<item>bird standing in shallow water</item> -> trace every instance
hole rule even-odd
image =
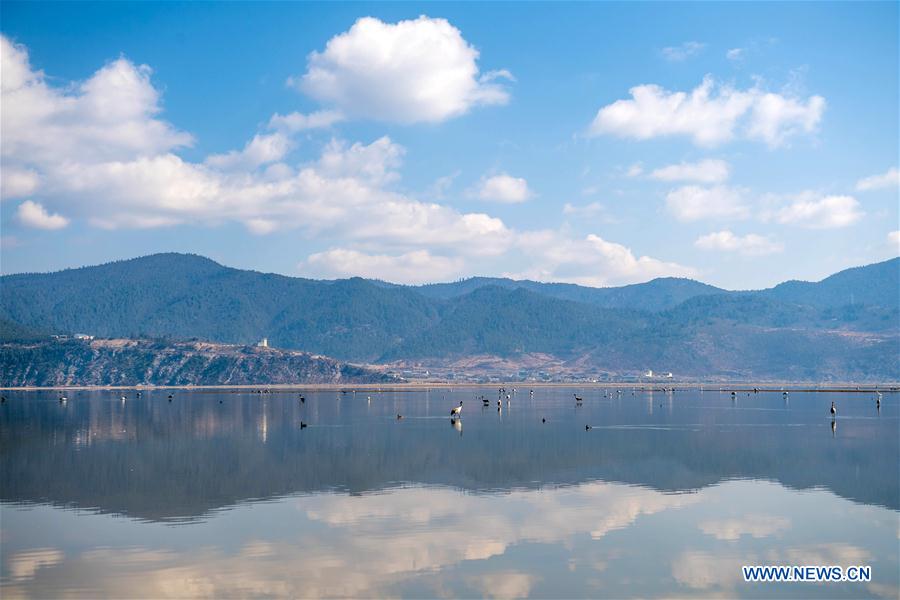
[[[593,428],[589,425],[585,425],[585,430],[589,430]]]
[[[463,401],[460,401],[458,406],[451,409],[450,413],[451,417],[459,416],[463,405]]]
[[[836,414],[836,409],[834,401],[831,404],[830,412],[833,418]]]

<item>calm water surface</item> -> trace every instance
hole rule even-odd
[[[8,393],[0,411],[0,589],[3,598],[76,596],[149,597],[345,596],[640,597],[674,596],[815,597],[898,597],[900,574],[900,457],[897,395],[885,394],[878,412],[871,394],[813,393],[730,395],[714,391],[630,392],[606,397],[603,389],[540,388],[533,398],[522,388],[498,413],[496,388],[459,388],[433,391],[308,393],[302,405],[296,392],[271,394],[188,392],[149,392],[120,401],[120,392],[70,392],[64,405],[55,393]],[[872,583],[802,584],[746,584],[739,568],[745,564],[872,565]],[[462,421],[451,425],[448,411],[463,399]],[[833,399],[839,406],[834,428],[827,409]],[[573,390],[585,397],[582,408],[574,405]],[[475,397],[483,393],[492,400],[487,409]]]

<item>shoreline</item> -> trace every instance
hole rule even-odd
[[[491,389],[501,387],[515,387],[521,390],[549,388],[612,389],[655,391],[700,389],[711,392],[752,392],[756,389],[760,392],[841,392],[845,393],[900,392],[900,382],[861,383],[845,382],[822,384],[811,382],[765,382],[739,381],[717,382],[659,382],[637,383],[613,382],[600,383],[594,382],[561,382],[557,383],[509,381],[488,383],[466,382],[453,383],[441,382],[414,382],[387,384],[265,384],[207,385],[90,385],[28,386],[17,387],[0,386],[0,391],[18,392],[63,391],[103,391],[126,390],[153,391],[177,390],[203,392],[223,391],[273,393],[309,390],[316,391],[327,391],[332,390],[350,393],[358,391],[399,392],[458,388]]]

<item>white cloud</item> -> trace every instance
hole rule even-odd
[[[500,220],[481,213],[462,213],[444,205],[422,202],[388,187],[396,181],[405,150],[385,136],[369,144],[330,141],[316,161],[296,167],[281,162],[290,146],[289,130],[326,123],[332,116],[273,119],[274,132],[256,135],[242,150],[209,157],[205,162],[187,162],[172,151],[191,139],[157,118],[159,95],[149,82],[149,67],[136,67],[123,58],[105,66],[81,86],[49,87],[42,73],[30,69],[26,49],[10,44],[4,36],[2,40],[3,179],[11,194],[21,194],[39,183],[42,205],[30,203],[19,209],[24,222],[37,226],[63,226],[67,219],[54,212],[81,217],[94,226],[106,228],[140,228],[190,224],[212,227],[227,222],[243,223],[252,233],[263,234],[286,229],[301,229],[307,234],[401,254],[419,249],[455,248],[458,255],[497,255],[512,246],[512,234]]]
[[[473,587],[479,590],[482,597],[500,599],[530,598],[532,586],[541,578],[529,573],[511,570],[506,570],[467,577]]]
[[[38,188],[40,181],[38,174],[32,170],[4,165],[0,177],[0,200],[26,197],[34,193]]]
[[[597,201],[580,206],[574,205],[570,203],[565,203],[563,207],[563,214],[569,216],[576,215],[584,218],[607,223],[618,223],[617,219],[611,215],[605,205]]]
[[[745,193],[743,189],[719,185],[711,187],[691,186],[684,186],[670,191],[666,197],[666,204],[668,211],[680,221],[693,221],[703,219],[742,219],[749,216],[749,209],[745,201]]]
[[[744,236],[737,236],[727,229],[702,236],[696,240],[694,245],[699,249],[732,252],[737,252],[744,255],[757,256],[781,252],[784,248],[783,244],[773,241],[766,237],[755,234],[748,234]]]
[[[299,118],[293,125],[287,117],[272,120],[270,132],[258,134],[241,149],[191,163],[174,152],[192,139],[158,118],[160,96],[149,81],[149,70],[121,59],[102,68],[83,85],[52,88],[41,73],[31,70],[25,50],[3,41],[3,170],[29,174],[12,191],[17,194],[37,184],[41,205],[29,200],[18,208],[21,222],[38,227],[64,227],[70,218],[80,218],[92,226],[112,229],[162,227],[181,224],[210,227],[239,222],[254,234],[265,235],[276,231],[297,230],[310,241],[327,239],[331,250],[318,253],[303,264],[338,275],[355,273],[403,281],[447,279],[466,271],[472,261],[511,253],[532,258],[536,278],[566,280],[596,285],[638,281],[661,275],[692,274],[692,269],[646,256],[636,257],[628,248],[593,235],[575,241],[560,233],[518,231],[508,228],[502,220],[480,212],[465,213],[443,204],[422,201],[393,188],[406,150],[386,136],[367,143],[333,140],[324,146],[318,158],[297,166],[286,162],[291,132],[312,124]],[[525,180],[502,174],[482,179],[484,198],[518,202],[532,195]],[[6,142],[7,128],[18,152],[9,152]],[[10,120],[10,114],[20,114],[21,121]]]
[[[350,249],[337,248],[311,255],[299,268],[320,277],[341,277],[360,276],[398,283],[413,284],[447,281],[461,275],[465,262],[459,257],[449,257],[433,255],[428,250],[417,250],[398,255],[368,254]]]
[[[81,162],[97,162],[105,160],[126,160],[165,152],[192,143],[191,136],[154,117],[160,110],[159,95],[150,82],[151,69],[147,65],[137,66],[123,58],[110,62],[95,73],[86,81],[70,88],[53,88],[48,85],[42,72],[30,70],[26,48],[12,44],[5,36],[0,36],[0,59],[2,63],[2,92],[3,108],[0,121],[3,133],[2,156],[4,165],[32,161],[46,164],[59,163],[75,158]]]
[[[900,251],[900,230],[896,230],[888,233],[887,238],[890,245],[896,250]]]
[[[341,178],[353,177],[362,179],[373,184],[383,184],[400,178],[396,170],[402,163],[405,149],[391,141],[386,135],[367,145],[357,142],[349,146],[343,141],[333,140],[326,146],[318,162],[318,166],[322,173],[330,177]]]
[[[755,514],[750,514],[736,518],[712,519],[700,522],[699,527],[701,531],[720,540],[735,541],[746,535],[758,539],[768,537],[788,529],[791,525],[790,520],[784,516]]]
[[[678,46],[666,47],[661,50],[662,57],[672,62],[680,62],[698,54],[705,48],[706,44],[694,41],[688,41]]]
[[[13,582],[21,582],[26,580],[33,579],[39,570],[46,567],[50,567],[58,564],[64,560],[65,556],[62,551],[54,548],[38,548],[17,552],[11,555],[8,560],[10,577]]]
[[[304,92],[326,105],[334,107],[349,116],[401,123],[438,122],[466,113],[475,106],[508,103],[509,95],[505,88],[495,81],[501,78],[512,79],[506,70],[490,71],[480,76],[477,64],[479,52],[463,38],[460,31],[444,19],[422,16],[415,20],[406,20],[393,24],[370,17],[361,18],[347,31],[329,39],[323,52],[312,52],[308,58],[307,72],[301,78],[292,78],[290,82]]]
[[[269,128],[288,133],[294,133],[307,130],[325,128],[344,120],[344,116],[338,111],[334,110],[322,110],[307,114],[293,112],[286,115],[274,114],[269,121]]]
[[[525,179],[511,176],[505,173],[482,178],[473,193],[477,197],[484,200],[510,204],[523,202],[530,198],[533,194],[529,188]]]
[[[813,96],[805,102],[795,98],[790,98],[774,93],[766,93],[755,96],[747,129],[748,138],[763,140],[771,147],[782,146],[788,137],[801,133],[811,133],[816,129],[825,107],[825,100],[819,96]]]
[[[681,135],[688,136],[699,146],[715,146],[739,137],[760,140],[772,147],[783,145],[787,138],[799,133],[813,133],[820,122],[825,106],[825,99],[819,96],[812,96],[806,99],[765,92],[756,87],[746,90],[740,90],[727,86],[717,85],[708,75],[700,85],[690,92],[672,92],[653,84],[640,85],[630,89],[631,99],[618,100],[600,109],[588,130],[591,135],[612,134],[621,137],[643,140],[665,136]]]
[[[563,214],[568,215],[582,214],[583,215],[594,215],[599,214],[605,211],[605,207],[599,202],[593,202],[583,206],[576,206],[570,203],[565,203],[563,209]]]
[[[68,219],[58,214],[49,214],[41,204],[28,200],[18,206],[17,215],[20,221],[26,226],[39,229],[54,230],[66,227],[69,223]]]
[[[743,59],[746,51],[742,48],[731,48],[726,53],[726,59],[734,61],[738,61]]]
[[[426,196],[438,199],[443,199],[452,186],[455,180],[462,172],[458,170],[450,174],[439,177],[433,181],[426,191]]]
[[[290,139],[285,135],[277,132],[270,134],[258,134],[251,139],[241,151],[231,151],[227,153],[210,155],[205,161],[208,166],[224,170],[251,170],[263,165],[281,160],[291,148]]]
[[[856,222],[865,214],[860,208],[859,202],[851,196],[828,196],[820,197],[810,191],[798,196],[788,205],[776,210],[771,214],[765,214],[764,219],[771,217],[779,224],[791,224],[816,229],[838,228],[848,226]]]
[[[717,159],[708,159],[693,163],[684,162],[656,169],[651,174],[652,178],[664,181],[694,181],[702,183],[720,183],[726,181],[730,175],[730,166],[726,161]]]
[[[625,172],[626,176],[631,177],[637,177],[643,173],[643,165],[639,162],[631,164]]]
[[[696,274],[693,269],[675,263],[665,262],[646,256],[636,257],[626,246],[605,240],[598,235],[590,234],[581,239],[574,239],[562,232],[546,230],[521,233],[516,243],[523,252],[532,259],[532,266],[523,272],[507,275],[515,278],[572,283],[591,286],[601,286],[640,282],[657,277],[668,276],[691,276]]]
[[[887,188],[897,188],[900,184],[900,171],[895,166],[882,174],[870,176],[859,180],[856,184],[856,191],[866,191]]]

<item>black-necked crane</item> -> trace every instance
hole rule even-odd
[[[397,420],[399,420],[403,419],[403,416],[401,414],[397,414],[396,417]]]
[[[835,417],[836,413],[836,407],[834,401],[832,401],[831,405],[830,412],[833,418]]]
[[[585,430],[588,431],[586,430],[590,430],[593,428],[589,425],[585,425]]]
[[[451,417],[459,416],[461,414],[461,410],[463,405],[463,401],[460,401],[458,406],[451,409],[450,413]]]
[[[303,429],[308,427],[308,424],[302,421],[300,421],[300,429]]]
[[[575,399],[576,403],[581,403],[583,402],[583,398],[578,396],[577,394],[573,394],[573,395]]]

